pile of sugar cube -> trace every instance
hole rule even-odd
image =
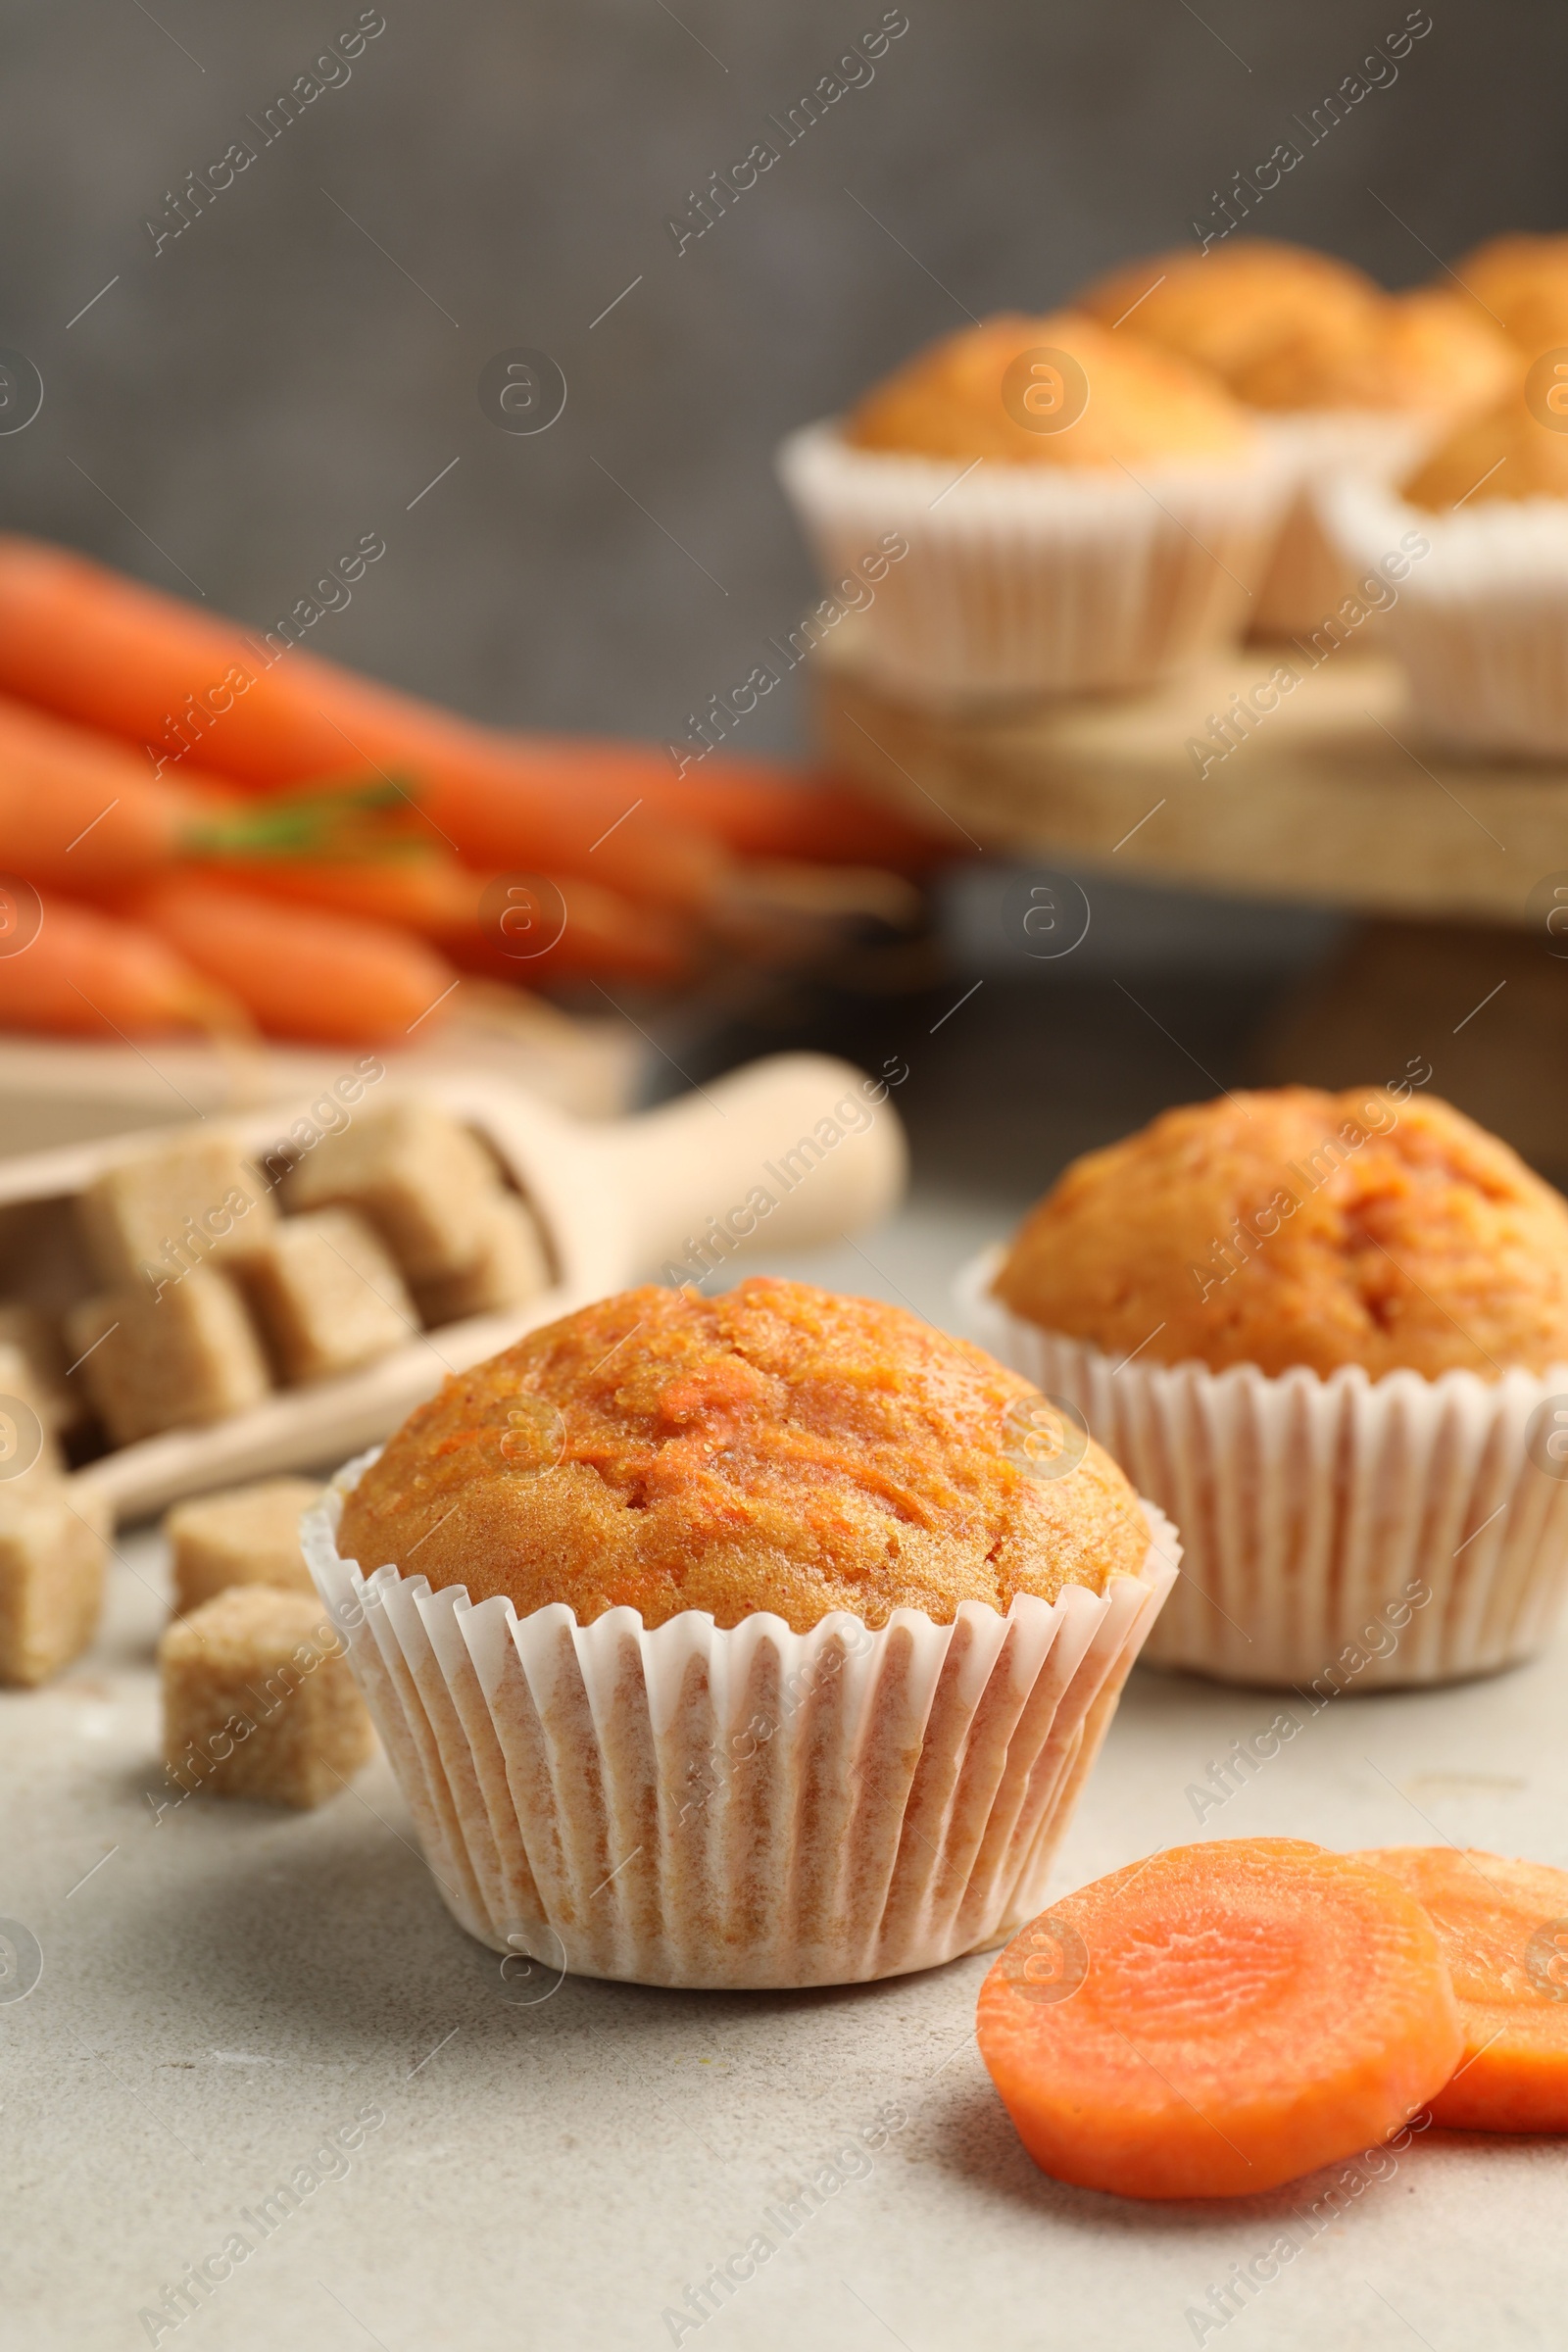
[[[0,1302],[0,1685],[36,1686],[61,1670],[90,1642],[101,1611],[112,1517],[92,1478],[92,1456],[176,1428],[203,1427],[259,1403],[270,1392],[347,1374],[448,1323],[523,1306],[550,1287],[553,1273],[538,1223],[482,1140],[435,1103],[401,1098],[357,1110],[337,1128],[256,1156],[229,1134],[204,1126],[120,1154],[73,1201],[63,1256],[85,1256],[99,1287],[60,1316],[27,1301]],[[178,1504],[165,1518],[173,1574],[173,1615],[160,1644],[167,1771],[178,1788],[311,1806],[344,1784],[374,1742],[337,1630],[326,1625],[301,1551],[298,1523],[319,1489],[285,1477]],[[23,1225],[20,1255],[36,1250],[33,1228]]]
[[[476,1135],[431,1102],[403,1099],[366,1110],[279,1170],[246,1156],[232,1138],[194,1131],[110,1165],[77,1198],[77,1217],[103,1289],[72,1309],[66,1320],[66,1349],[110,1442],[122,1446],[172,1428],[207,1424],[259,1402],[272,1387],[318,1382],[375,1361],[427,1329],[520,1305],[549,1287],[551,1276],[537,1222]]]

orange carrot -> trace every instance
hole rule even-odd
[[[734,852],[749,857],[888,866],[915,873],[974,850],[969,837],[933,803],[928,830],[843,779],[817,774],[807,776],[781,762],[710,754],[688,775],[673,777],[666,763],[651,768],[643,805],[653,814],[716,835]]]
[[[421,806],[459,853],[477,867],[585,873],[603,885],[665,904],[697,906],[712,894],[728,857],[713,839],[634,808],[658,756],[642,749],[627,762],[614,748],[503,736],[289,647],[280,653],[226,621],[42,542],[0,537],[0,688],[81,723],[151,749],[163,760],[182,762],[187,752],[210,769],[269,791],[342,772],[411,776]]]
[[[266,1034],[303,1040],[396,1043],[428,1035],[451,1011],[459,975],[430,946],[386,924],[284,905],[203,875],[176,874],[136,895],[129,905],[135,917],[194,967],[239,1000]]]
[[[100,1042],[201,1030],[235,1033],[247,1026],[240,1008],[166,943],[139,926],[74,904],[53,891],[44,897],[42,924],[26,946],[0,956],[0,1029],[90,1038]]]
[[[69,724],[29,706],[0,697],[0,864],[32,882],[90,897],[148,878],[184,857],[198,855],[243,865],[293,858],[310,849],[343,856],[394,849],[421,855],[434,835],[411,831],[416,819],[405,794],[378,779],[347,789],[341,785],[257,801],[229,781],[193,773],[179,782],[152,780],[144,758],[115,739]]]
[[[193,877],[242,883],[246,891],[263,897],[333,910],[371,922],[396,926],[435,940],[473,924],[485,879],[443,854],[349,858],[289,858],[247,862],[242,872],[208,867],[197,861],[180,870]]]
[[[1149,2199],[1213,2197],[1258,2193],[1389,2137],[1444,2085],[1464,2043],[1452,1985],[1434,1927],[1416,1900],[1380,1872],[1303,1841],[1258,1838],[1173,1847],[1080,1889],[1021,1933],[986,1976],[978,2005],[979,2050],[1029,2154],[1047,2172],[1074,2183]]]
[[[122,743],[65,723],[25,705],[0,698],[0,863],[37,883],[89,892],[105,881],[123,883],[159,869],[179,855],[182,838],[202,820],[220,816],[236,797],[232,787],[203,789],[198,778],[174,789],[152,782],[146,759]]]
[[[479,918],[442,936],[442,945],[464,968],[532,989],[555,979],[615,975],[655,986],[675,984],[690,977],[702,958],[702,945],[689,919],[675,909],[642,904],[576,876],[539,877],[523,893],[524,928],[516,924],[516,908],[506,904],[507,877],[490,884],[479,899]],[[515,949],[539,945],[541,952],[531,956],[517,956]]]
[[[1446,2127],[1503,2132],[1560,2132],[1568,2131],[1568,1872],[1472,1850],[1444,1846],[1378,1849],[1356,1857],[1395,1879],[1427,1909],[1449,1963],[1465,2034],[1464,2057],[1452,2079],[1431,2102],[1433,2120]]]
[[[699,959],[699,943],[690,922],[674,910],[641,904],[577,877],[532,877],[516,886],[510,877],[486,877],[439,855],[368,860],[275,859],[245,868],[244,887],[265,896],[311,905],[411,929],[432,940],[464,970],[533,989],[553,979],[601,973],[662,985],[686,979]],[[524,903],[533,936],[517,935],[518,903]],[[538,951],[526,956],[511,952],[524,946]]]

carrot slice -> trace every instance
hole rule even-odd
[[[1463,2060],[1452,2078],[1431,2102],[1434,2121],[1451,2128],[1506,2132],[1568,2132],[1568,1872],[1475,1850],[1440,1846],[1380,1849],[1357,1857],[1398,1881],[1429,1912],[1450,1966],[1466,2039]]]
[[[304,1040],[399,1043],[410,1034],[421,1041],[449,1013],[459,975],[423,941],[388,925],[276,902],[206,877],[176,875],[136,896],[133,915],[200,972],[238,999],[266,1034]]]
[[[1436,1931],[1416,1900],[1379,1871],[1302,1841],[1255,1838],[1169,1848],[1079,1890],[1021,1933],[992,1967],[978,1998],[979,2050],[1028,2152],[1047,2173],[1079,2184],[1144,2198],[1216,2197],[1260,2192],[1387,2138],[1444,2085],[1463,2046],[1458,2009]]]
[[[102,1042],[181,1032],[243,1033],[247,1025],[241,1008],[162,940],[140,927],[49,893],[44,897],[42,925],[23,949],[0,955],[0,1029],[88,1038]]]

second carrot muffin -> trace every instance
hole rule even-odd
[[[991,1275],[981,1327],[1006,1360],[1075,1407],[1140,1487],[1177,1516],[1185,1543],[1185,1572],[1148,1655],[1246,1683],[1358,1686],[1442,1680],[1494,1669],[1535,1653],[1552,1629],[1568,1565],[1568,1204],[1500,1143],[1441,1101],[1410,1095],[1407,1082],[1333,1095],[1302,1087],[1232,1096],[1165,1113],[1143,1132],[1074,1163],[1031,1214]]]

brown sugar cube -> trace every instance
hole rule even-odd
[[[552,1275],[540,1229],[532,1212],[515,1194],[498,1190],[476,1222],[481,1244],[478,1255],[468,1269],[416,1287],[415,1297],[425,1325],[431,1329],[468,1317],[521,1306],[550,1288]]]
[[[166,1630],[159,1646],[164,1711],[165,1761],[172,1778],[185,1788],[310,1808],[335,1792],[368,1759],[374,1743],[370,1721],[333,1629],[326,1623],[319,1599],[256,1585],[235,1585]]]
[[[240,1296],[226,1276],[204,1267],[169,1284],[158,1298],[146,1288],[117,1290],[84,1302],[67,1318],[67,1342],[74,1354],[73,1377],[82,1380],[114,1443],[124,1445],[173,1427],[207,1424],[258,1403],[270,1391],[268,1367]]]
[[[153,1290],[213,1258],[237,1258],[276,1220],[275,1201],[233,1139],[220,1132],[197,1132],[146,1148],[103,1170],[77,1197],[77,1219],[100,1277],[107,1286],[122,1287],[144,1282]]]
[[[44,1682],[80,1653],[92,1639],[101,1612],[110,1522],[109,1508],[86,1481],[56,1481],[42,1487],[26,1479],[0,1485],[0,1684],[32,1687]]]
[[[427,1282],[465,1270],[480,1252],[477,1221],[499,1185],[496,1167],[483,1147],[466,1127],[434,1104],[405,1098],[360,1114],[349,1128],[324,1138],[289,1176],[286,1189],[289,1208],[305,1211],[338,1203],[359,1210],[376,1230],[409,1282]]]
[[[172,1551],[174,1611],[185,1615],[231,1586],[256,1584],[310,1594],[315,1591],[300,1544],[299,1523],[303,1512],[319,1498],[319,1485],[300,1478],[281,1477],[179,1503],[167,1513],[162,1526]]]
[[[0,1349],[17,1348],[26,1364],[27,1396],[51,1430],[70,1428],[82,1414],[82,1401],[66,1381],[66,1358],[56,1321],[35,1305],[18,1301],[0,1304]]]
[[[53,1430],[47,1396],[38,1383],[31,1361],[19,1347],[0,1339],[0,1486],[25,1481],[32,1485],[55,1482],[63,1473],[63,1459]]]
[[[240,1280],[282,1381],[291,1384],[321,1380],[383,1356],[407,1342],[419,1328],[414,1303],[397,1269],[368,1224],[352,1210],[333,1208],[282,1218],[264,1244],[245,1261]]]

